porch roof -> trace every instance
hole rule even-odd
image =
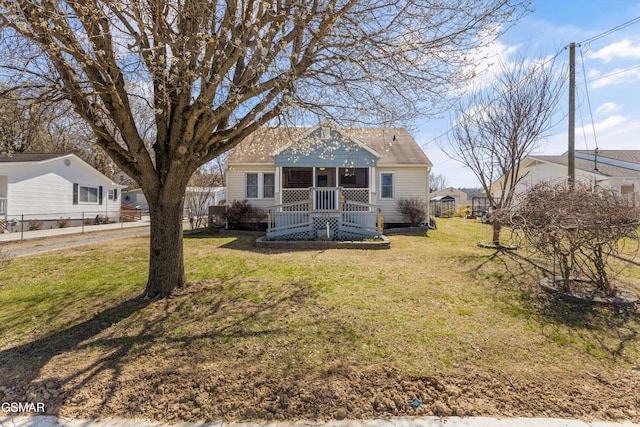
[[[377,166],[433,166],[423,151],[406,129],[400,128],[346,128],[337,130],[344,139],[353,139],[369,147],[372,151],[381,154],[377,161]],[[262,128],[248,137],[236,147],[227,160],[228,164],[273,164],[275,160],[274,154],[289,146],[295,147],[299,140],[311,130],[316,128],[304,127],[280,127],[278,128]]]

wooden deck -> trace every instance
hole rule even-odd
[[[267,239],[296,240],[312,240],[316,239],[331,240],[352,240],[378,236],[382,233],[378,228],[378,206],[348,199],[343,189],[339,187],[314,187],[308,189],[306,193],[306,200],[301,200],[272,207],[267,210]]]

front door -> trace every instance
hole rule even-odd
[[[335,185],[336,179],[336,168],[316,168],[316,178],[315,183],[317,188],[315,191],[315,209],[320,210],[335,210],[337,205]]]
[[[335,182],[336,168],[316,168],[316,187],[335,187]]]

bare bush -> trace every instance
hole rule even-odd
[[[70,218],[64,218],[62,217],[58,219],[56,224],[58,228],[66,228],[69,226],[70,222]]]
[[[13,256],[2,248],[0,246],[0,271],[7,269],[13,259]]]
[[[230,229],[248,229],[257,230],[259,226],[260,221],[266,217],[265,213],[260,209],[252,205],[249,201],[245,200],[240,201],[236,200],[229,206],[225,212],[225,219]]]
[[[28,221],[28,229],[29,231],[33,231],[42,230],[43,224],[43,222],[39,220],[35,219],[33,219]]]
[[[418,226],[419,224],[423,223],[425,219],[427,214],[426,207],[424,202],[417,198],[410,198],[408,199],[402,199],[398,200],[396,208],[399,213],[401,213],[406,222],[410,223],[412,227]]]
[[[513,228],[519,232],[526,243],[553,262],[553,267],[562,278],[562,291],[570,291],[575,279],[586,280],[594,284],[599,292],[609,297],[615,296],[617,290],[613,278],[615,271],[612,259],[632,259],[638,251],[638,228],[640,216],[640,210],[626,199],[609,189],[598,187],[594,188],[590,182],[574,182],[564,181],[542,182],[532,187],[525,193],[522,201],[518,206],[518,214],[511,216],[510,220]]]

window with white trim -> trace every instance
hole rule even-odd
[[[79,203],[90,203],[97,204],[99,200],[98,199],[99,192],[98,187],[79,186]]]
[[[381,176],[381,198],[390,199],[394,198],[393,185],[393,178],[394,178],[392,173],[382,173]]]
[[[246,198],[250,199],[275,198],[275,173],[246,173]]]
[[[117,201],[118,197],[118,189],[108,190],[108,200],[111,201]]]
[[[263,173],[263,198],[275,198],[275,173]]]

